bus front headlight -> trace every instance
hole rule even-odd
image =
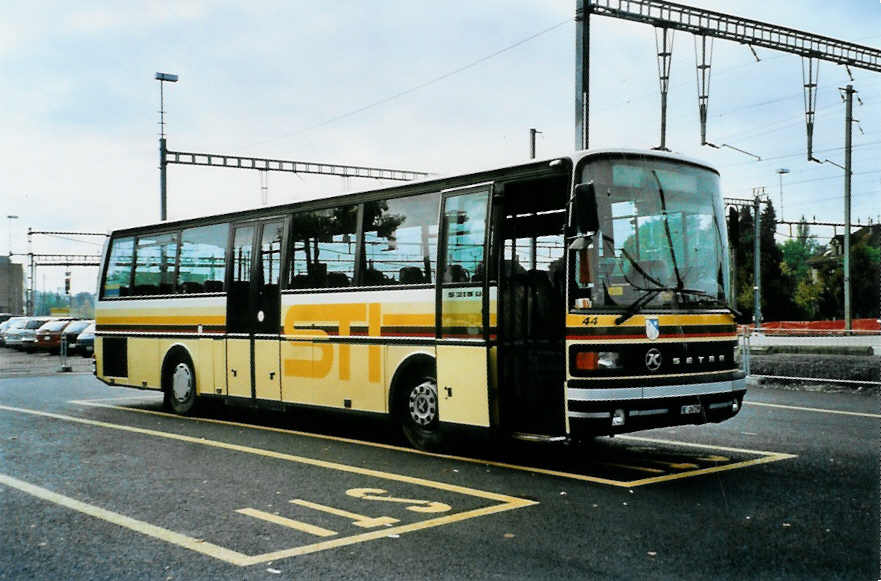
[[[597,353],[597,365],[598,369],[617,369],[621,367],[621,362],[620,353],[611,351],[602,351]]]
[[[602,351],[598,352],[592,351],[580,351],[575,354],[575,368],[582,371],[608,370],[621,368],[621,360],[620,353],[612,351]]]

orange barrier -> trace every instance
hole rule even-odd
[[[845,327],[845,320],[827,320],[825,321],[783,321],[767,322],[762,325],[762,329],[766,334],[787,333],[799,332],[803,333],[829,331],[844,331]],[[852,330],[859,331],[881,331],[881,320],[877,319],[852,319]]]

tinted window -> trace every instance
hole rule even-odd
[[[187,293],[214,292],[220,292],[224,291],[225,269],[225,253],[229,227],[226,223],[208,226],[186,229],[181,232],[181,246],[178,279],[178,292]]]
[[[437,247],[437,225],[439,194],[431,194],[366,203],[364,215],[364,260],[361,280],[363,285],[385,285],[430,283],[435,279]]]
[[[167,294],[174,292],[174,277],[177,246],[177,232],[142,236],[137,239],[135,272],[134,277],[134,294],[140,295]]]
[[[357,206],[349,206],[340,208],[298,213],[292,217],[289,280],[288,288],[334,288],[351,286],[354,277],[357,242]]]
[[[103,297],[129,296],[130,292],[132,262],[134,246],[134,238],[129,237],[112,240],[110,255],[108,262],[103,287]]]

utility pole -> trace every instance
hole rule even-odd
[[[588,150],[589,142],[589,91],[590,15],[591,9],[590,0],[576,0],[576,37],[575,74],[576,78],[575,95],[575,150]]]
[[[530,128],[530,159],[536,159],[536,134],[543,133],[534,128]]]
[[[760,198],[757,192],[754,198],[753,206],[754,218],[754,325],[757,332],[761,326],[761,288],[760,235]]]
[[[844,304],[845,330],[850,331],[852,327],[851,294],[850,245],[851,215],[851,185],[852,167],[851,163],[852,143],[852,126],[853,120],[852,115],[853,95],[855,91],[849,83],[844,90],[846,103],[845,138],[845,172],[844,193],[845,203],[844,210],[845,218],[844,241],[843,275],[844,285]]]
[[[160,82],[160,132],[159,147],[160,169],[160,221],[166,221],[167,217],[167,180],[166,176],[167,164],[166,158],[167,150],[167,145],[165,133],[164,108],[164,82],[177,82],[179,76],[175,74],[158,72],[153,77]]]
[[[530,268],[536,268],[537,260],[537,239],[534,235],[530,241]],[[539,131],[534,128],[530,128],[530,159],[535,159],[536,155],[536,134],[541,133],[541,131]]]

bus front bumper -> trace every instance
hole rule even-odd
[[[729,379],[714,382],[640,387],[617,387],[605,389],[567,387],[567,412],[571,437],[622,433],[669,426],[693,424],[716,423],[729,419],[740,411],[746,390],[745,374],[739,372]]]

